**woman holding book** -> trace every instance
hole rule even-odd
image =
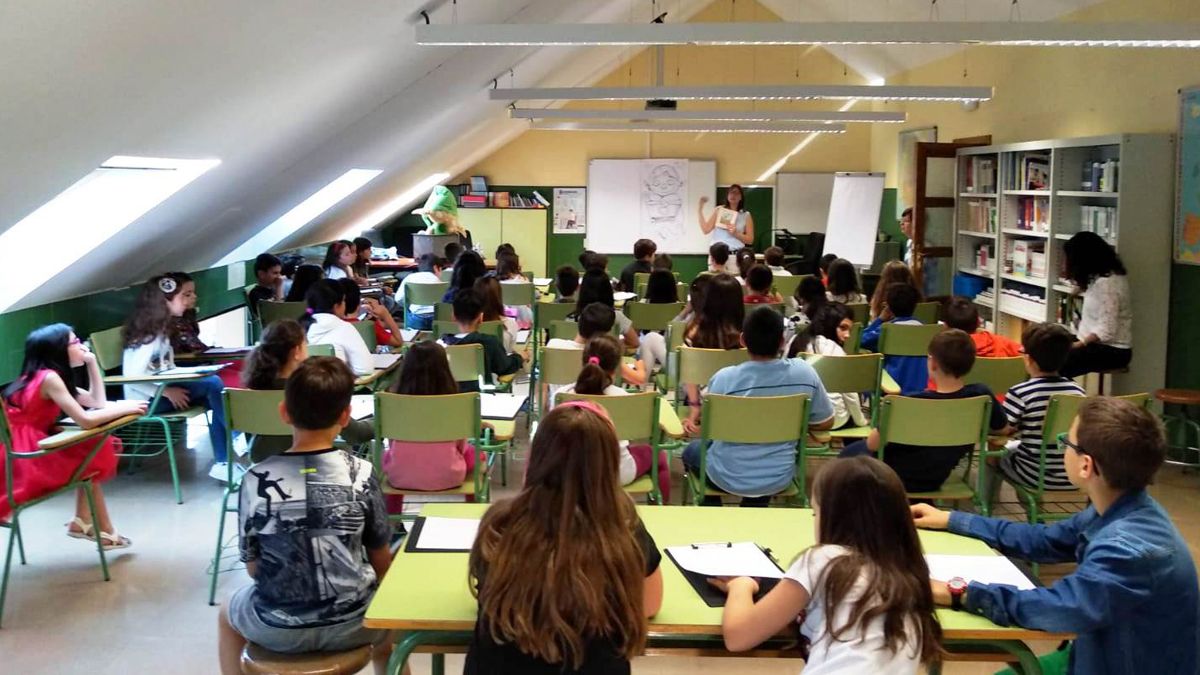
[[[708,202],[707,196],[699,199],[698,216],[700,227],[705,234],[711,235],[711,243],[725,243],[729,247],[731,255],[726,265],[727,271],[731,274],[736,274],[736,252],[747,246],[752,246],[754,239],[754,223],[751,214],[745,209],[743,189],[739,184],[733,184],[727,190],[724,203],[705,216],[705,207]]]
[[[1059,374],[1072,378],[1088,373],[1115,370],[1127,367],[1132,359],[1132,310],[1129,285],[1125,268],[1115,249],[1096,233],[1080,231],[1064,244],[1065,272],[1083,301],[1074,325],[1076,340]]]

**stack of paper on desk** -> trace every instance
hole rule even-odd
[[[929,566],[931,578],[943,581],[947,581],[958,576],[969,582],[973,581],[986,584],[1001,584],[1014,586],[1022,590],[1029,590],[1035,588],[1035,584],[1005,556],[999,555],[972,556],[966,555],[947,555],[927,554],[925,558]]]

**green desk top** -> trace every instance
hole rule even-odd
[[[372,628],[415,630],[472,630],[476,618],[477,606],[468,586],[467,553],[411,553],[400,550],[367,611],[365,624]],[[679,506],[638,506],[640,516],[659,547],[716,541],[753,541],[772,550],[783,567],[815,540],[811,510],[784,508],[751,509]],[[708,608],[664,553],[663,560],[664,597],[660,612],[649,621],[651,634],[720,635],[722,608]],[[1014,627],[1002,628],[981,617],[945,609],[937,612],[947,639],[981,639],[998,640],[1055,639],[1046,633]],[[921,531],[921,539],[927,553],[986,555],[995,553],[982,542],[950,533]],[[479,518],[487,508],[484,504],[427,504],[421,513],[445,517]]]

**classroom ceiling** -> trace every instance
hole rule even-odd
[[[647,0],[209,0],[202,2],[123,0],[87,3],[72,0],[0,2],[0,233],[115,155],[221,159],[220,164],[26,296],[14,309],[137,282],[161,270],[207,268],[300,202],[350,169],[382,169],[382,175],[275,248],[328,241],[380,205],[435,171],[456,175],[525,131],[527,123],[506,119],[506,102],[486,100],[494,77],[504,86],[579,86],[595,82],[633,52],[611,48],[423,48],[413,45],[412,26],[428,8],[434,22],[613,22],[649,20],[653,4]],[[788,20],[928,20],[931,2],[919,0],[762,0],[762,6]],[[871,47],[834,50],[854,69],[868,76],[888,76],[953,52],[953,47]],[[938,0],[942,20],[1008,20],[1010,0]],[[1020,6],[1025,21],[1050,19],[1097,0],[1028,0]],[[47,234],[44,250],[0,252],[0,275],[12,273],[11,256],[54,256],[55,243],[88,223],[75,223]],[[681,21],[713,3],[708,0],[658,0],[656,8]],[[763,20],[753,2],[718,0],[738,21]]]

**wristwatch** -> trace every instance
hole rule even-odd
[[[964,607],[962,601],[968,586],[967,581],[961,577],[954,577],[947,582],[947,589],[951,598],[951,607],[955,610],[960,610]]]

